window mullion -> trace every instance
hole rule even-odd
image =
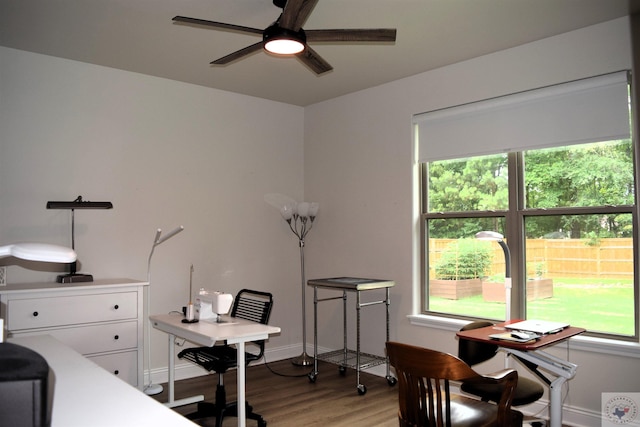
[[[509,175],[509,208],[506,219],[507,229],[507,240],[511,254],[512,266],[511,264],[512,282],[511,319],[524,319],[526,314],[524,285],[526,284],[524,224],[523,218],[520,214],[524,206],[524,188],[523,163],[521,153],[509,153],[508,159]]]

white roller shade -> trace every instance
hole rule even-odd
[[[628,74],[624,71],[477,102],[421,114],[414,117],[414,122],[417,126],[418,158],[420,162],[468,157],[514,151],[629,138],[630,132]]]

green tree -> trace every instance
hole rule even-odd
[[[462,212],[492,210],[504,210],[508,208],[508,191],[507,155],[478,157],[470,159],[440,161],[429,163],[429,212]],[[471,237],[478,231],[485,228],[487,224],[487,219],[465,218],[464,221],[437,221],[430,225],[430,237],[447,238]]]
[[[633,173],[633,151],[630,139],[603,143],[583,144],[560,148],[526,151],[523,156],[525,191],[525,206],[529,208],[584,207],[633,204],[635,196]],[[429,212],[466,212],[508,209],[508,185],[507,154],[431,162],[428,167]],[[554,233],[569,234],[573,238],[629,237],[633,231],[629,215],[611,215],[603,217],[596,215],[540,216],[526,225],[527,238],[539,238]],[[499,224],[487,228],[487,221],[475,218],[464,218],[464,221],[431,221],[429,228],[430,237],[445,238],[468,237],[482,229],[497,229]]]
[[[633,167],[631,141],[625,140],[608,143],[600,143],[572,146],[568,148],[530,151],[524,154],[526,192],[525,201],[527,208],[575,207],[618,205],[629,205],[634,203],[634,194]],[[562,230],[571,232],[571,238],[579,238],[586,234],[594,235],[598,237],[628,237],[632,231],[628,216],[608,216],[604,220],[594,215],[572,215],[570,216],[552,216],[536,221],[536,227],[527,227],[528,237],[541,237],[551,232]]]

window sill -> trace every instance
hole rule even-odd
[[[584,336],[571,337],[571,349],[574,350],[633,358],[640,358],[640,343]],[[416,314],[407,316],[412,325],[448,331],[455,333],[464,325],[470,322],[465,320],[431,315]]]

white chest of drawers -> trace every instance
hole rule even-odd
[[[48,334],[59,340],[135,387],[142,389],[143,385],[144,305],[144,288],[149,283],[125,279],[106,279],[76,284],[45,283],[15,284],[0,288],[0,317],[5,318],[6,337],[15,337]]]

